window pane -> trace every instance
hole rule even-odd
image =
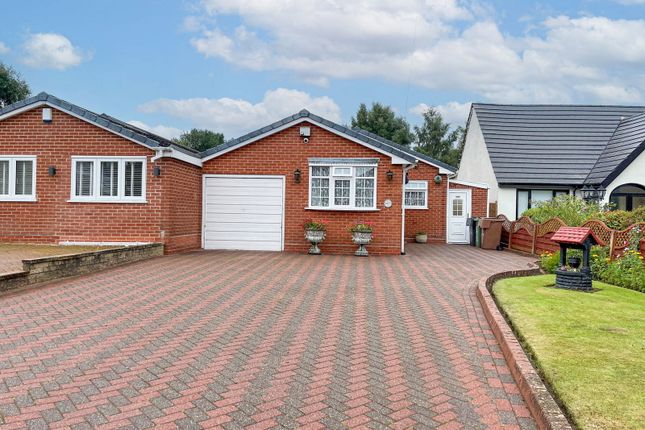
[[[143,166],[143,162],[125,162],[125,197],[142,197]]]
[[[333,175],[336,176],[351,176],[351,171],[352,173],[351,167],[334,167],[333,171]]]
[[[349,206],[350,202],[350,185],[351,181],[346,179],[347,180],[334,180],[334,204],[338,206]]]
[[[406,189],[423,189],[423,190],[427,189],[427,181],[409,181],[405,186]]]
[[[356,177],[362,177],[373,178],[375,174],[375,170],[374,167],[356,167]]]
[[[311,205],[314,207],[329,207],[329,178],[312,178],[311,185]]]
[[[356,201],[355,203],[356,207],[374,207],[374,179],[356,179],[355,199]]]
[[[0,163],[0,195],[9,195],[9,160],[2,160]]]
[[[101,196],[118,196],[118,162],[101,162],[101,190],[100,192]]]
[[[16,174],[15,195],[33,195],[33,161],[16,161]]]
[[[553,197],[553,191],[551,190],[532,190],[531,193],[531,205],[533,206],[534,203],[539,202],[551,200]]]
[[[76,187],[75,196],[93,196],[93,171],[94,163],[91,161],[77,161],[76,164]]]
[[[529,207],[529,192],[527,191],[518,191],[517,198],[517,217],[521,216],[523,212],[527,210]]]
[[[312,176],[315,177],[325,177],[329,176],[330,168],[327,166],[316,166],[312,167]]]
[[[460,197],[455,197],[452,202],[452,215],[455,216],[463,216],[463,199]]]
[[[405,196],[405,202],[406,206],[411,207],[426,207],[426,191],[406,191]]]

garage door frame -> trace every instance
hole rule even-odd
[[[285,233],[286,195],[286,177],[283,175],[258,175],[242,174],[238,175],[234,174],[202,174],[202,218],[201,247],[205,249],[206,212],[206,200],[207,196],[206,191],[206,183],[208,178],[225,178],[242,179],[246,178],[257,179],[280,179],[282,183],[282,203],[281,238],[280,251],[284,251]]]

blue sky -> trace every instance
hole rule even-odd
[[[64,0],[53,2],[23,0],[2,6],[3,24],[0,30],[0,60],[15,67],[30,84],[34,94],[43,90],[95,111],[105,112],[171,137],[190,127],[212,128],[231,138],[304,108],[347,124],[361,102],[379,101],[388,104],[414,124],[419,122],[421,112],[429,106],[437,107],[454,125],[465,122],[469,102],[645,104],[645,0],[584,1],[418,0],[345,2],[332,0],[282,0],[86,1]]]

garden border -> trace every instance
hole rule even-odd
[[[485,316],[501,348],[502,353],[510,369],[512,375],[519,388],[520,392],[537,424],[539,429],[554,430],[573,430],[572,426],[547,388],[522,347],[509,324],[499,309],[491,293],[493,284],[501,279],[537,275],[543,272],[536,266],[535,268],[501,272],[481,278],[477,283],[476,295],[483,308]]]

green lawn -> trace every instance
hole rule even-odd
[[[592,294],[551,288],[555,281],[554,274],[530,277],[505,279],[494,285],[493,294],[509,318],[536,365],[576,424],[583,429],[644,429],[645,421],[645,294],[597,282],[593,285],[600,290]]]

